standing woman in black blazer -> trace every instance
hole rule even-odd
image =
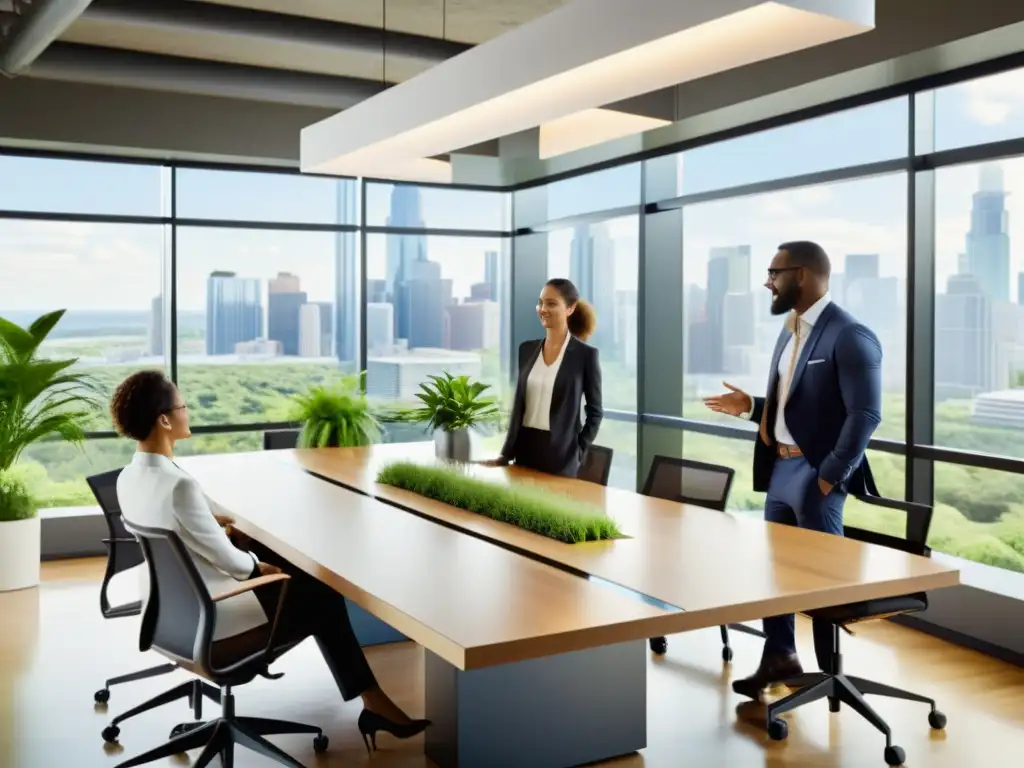
[[[581,298],[574,284],[566,279],[552,279],[546,283],[540,295],[537,311],[546,333],[543,339],[524,342],[519,349],[519,372],[507,437],[499,458],[488,463],[495,465],[504,465],[514,461],[517,465],[556,475],[576,477],[585,454],[596,438],[603,417],[601,372],[597,349],[584,343],[596,329],[596,315],[592,306]],[[581,409],[586,415],[581,426]]]

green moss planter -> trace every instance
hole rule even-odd
[[[596,508],[581,504],[569,498],[521,486],[506,486],[467,476],[456,470],[415,464],[410,462],[396,462],[385,467],[378,474],[377,483],[395,487],[512,525],[566,543],[574,543],[623,538],[618,525]]]

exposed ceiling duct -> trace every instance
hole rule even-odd
[[[191,59],[56,42],[25,73],[33,78],[135,88],[332,109],[346,109],[382,91],[386,87],[379,82]]]
[[[60,40],[65,42],[242,65],[394,83],[408,79],[470,48],[464,44],[368,27],[243,8],[182,0],[96,0]]]
[[[0,72],[9,75],[16,75],[26,70],[51,43],[62,35],[80,16],[90,4],[90,0],[11,0],[6,6],[16,17],[13,23],[8,17],[0,36]]]

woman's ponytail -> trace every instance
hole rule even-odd
[[[597,316],[594,307],[587,301],[581,298],[576,303],[575,311],[567,318],[570,333],[582,341],[586,341],[595,333],[597,326]]]

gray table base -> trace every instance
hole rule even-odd
[[[375,616],[349,600],[346,601],[350,622],[357,639],[362,647],[366,647],[383,644],[402,642],[408,640],[405,636]]]
[[[646,747],[646,641],[631,642],[463,672],[426,650],[425,688],[426,717],[434,723],[426,732],[425,755],[441,768],[566,768],[632,753]]]

